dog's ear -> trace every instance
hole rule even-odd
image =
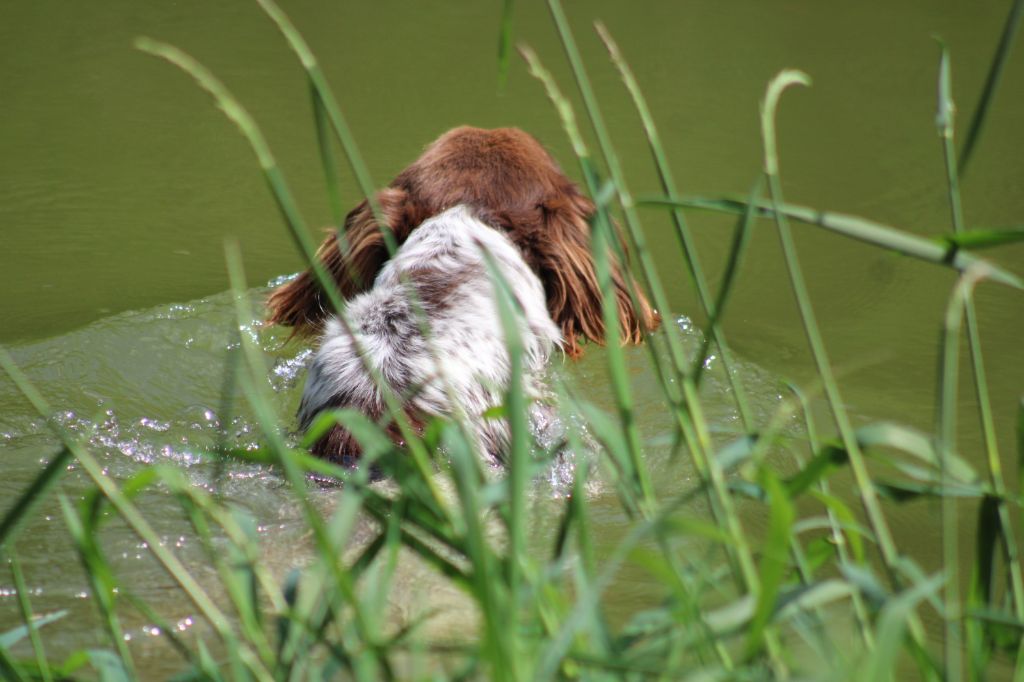
[[[389,256],[386,243],[368,202],[364,200],[346,216],[343,234],[331,233],[318,248],[316,257],[337,286],[343,298],[348,298],[371,287],[377,274]],[[272,292],[268,300],[269,322],[293,327],[296,334],[308,333],[317,330],[324,319],[332,313],[328,296],[310,269]],[[377,200],[384,220],[395,235],[396,243],[401,244],[413,228],[421,222],[418,209],[410,201],[406,191],[396,188],[389,188],[377,193]]]
[[[605,328],[601,306],[601,296],[590,244],[591,231],[589,221],[594,213],[593,203],[575,190],[545,201],[541,206],[543,227],[531,245],[537,256],[537,267],[547,291],[549,312],[562,331],[565,341],[565,351],[572,357],[582,354],[579,337],[601,344],[605,342]],[[620,325],[619,336],[623,343],[641,343],[645,332],[657,329],[661,317],[651,307],[638,284],[630,277],[614,252],[610,249],[609,256]],[[636,296],[637,306],[632,302]]]

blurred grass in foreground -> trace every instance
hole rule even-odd
[[[460,421],[430,423],[420,439],[395,409],[408,445],[394,446],[379,425],[350,410],[324,414],[295,447],[267,397],[267,368],[251,337],[240,334],[241,352],[226,359],[264,433],[264,445],[256,451],[219,450],[210,457],[271,463],[290,487],[312,537],[313,556],[281,581],[263,564],[255,522],[247,512],[191,485],[179,468],[150,465],[124,481],[110,478],[77,434],[67,433],[7,353],[0,350],[0,365],[60,437],[62,448],[0,519],[0,551],[9,559],[24,623],[0,634],[0,673],[11,680],[141,679],[120,624],[120,614],[135,609],[159,628],[182,660],[181,680],[404,679],[760,679],[764,678],[901,679],[911,672],[924,679],[984,679],[998,666],[1024,679],[1024,591],[1018,546],[1024,450],[1024,406],[1019,419],[1016,484],[1001,471],[1008,458],[997,444],[972,293],[979,284],[1023,288],[1019,277],[968,251],[1024,240],[1021,230],[976,231],[963,224],[958,185],[992,99],[1021,13],[1019,0],[1010,14],[958,168],[956,161],[948,52],[940,49],[936,124],[946,158],[951,234],[934,242],[864,219],[785,203],[774,134],[776,110],[786,87],[811,84],[802,72],[784,71],[768,85],[761,112],[764,167],[747,199],[679,195],[657,130],[636,79],[606,27],[596,27],[643,121],[663,195],[638,199],[631,194],[559,1],[548,2],[597,144],[591,151],[570,102],[532,49],[519,48],[531,74],[542,83],[572,143],[586,188],[597,203],[592,246],[599,276],[606,285],[614,225],[621,221],[639,278],[657,308],[667,312],[667,297],[647,248],[635,206],[642,203],[670,210],[683,258],[709,322],[707,343],[688,353],[674,323],[648,337],[648,354],[675,432],[675,449],[691,460],[696,480],[665,497],[651,479],[623,355],[611,330],[605,356],[616,414],[604,414],[557,377],[554,388],[566,428],[562,442],[543,447],[532,440],[518,371],[501,410],[514,434],[507,472],[497,478],[484,471]],[[856,426],[848,416],[822,340],[792,239],[790,220],[816,226],[956,272],[944,320],[934,430],[925,434],[887,421]],[[769,421],[756,422],[721,325],[752,226],[759,218],[774,221],[819,378],[813,386],[797,387]],[[34,614],[14,545],[19,533],[44,497],[56,495],[90,586],[110,647],[79,651],[58,662],[46,654],[46,627],[65,613]],[[204,621],[194,632],[182,636],[121,584],[96,537],[114,515],[137,534]],[[309,48],[273,0],[258,0],[300,61],[308,76],[334,220],[342,222],[332,138],[337,141],[364,194],[372,199],[374,187],[347,123]],[[475,618],[458,641],[433,636],[429,610],[399,626],[385,617],[399,561],[420,560],[471,601]],[[305,222],[255,121],[211,73],[172,46],[140,38],[139,49],[170,61],[193,77],[249,140],[298,249],[316,266]],[[215,595],[161,543],[135,499],[153,488],[178,500],[217,575]],[[893,543],[885,506],[926,496],[941,505],[942,570],[929,574]],[[686,224],[685,210],[732,212],[738,218],[725,276],[717,288],[707,281]],[[960,335],[967,335],[987,470],[977,473],[956,451],[956,402]],[[698,392],[713,346],[729,379],[743,433],[712,436]],[[610,617],[602,599],[627,561],[638,566],[663,590],[660,604],[618,620]],[[597,479],[612,491],[630,527],[609,553],[598,558],[587,486]],[[358,469],[348,471],[311,457],[304,448],[337,421],[355,433],[366,453]],[[252,319],[239,250],[229,244],[227,256],[240,326]],[[62,496],[58,481],[72,459],[88,473],[93,488],[78,505]],[[308,488],[326,477],[341,480],[336,507],[327,515],[311,501]],[[526,540],[539,514],[558,517],[557,530],[545,550]],[[573,474],[559,497],[532,489],[553,465]],[[503,4],[498,79],[508,70],[513,2]],[[827,401],[836,437],[823,439],[809,403],[820,395]],[[839,496],[829,479],[849,466],[856,496]],[[971,552],[957,546],[959,523],[977,523],[977,542]],[[759,508],[766,522],[755,531],[745,527],[736,507]],[[514,308],[498,282],[500,312],[507,331],[515,331]],[[782,424],[793,413],[804,416],[805,438],[782,434]],[[315,268],[336,307],[341,297],[320,268]],[[371,538],[354,539],[354,528],[371,518]],[[607,329],[617,330],[615,305],[605,305]],[[925,612],[943,624],[940,632],[925,630]],[[510,355],[515,368],[521,351],[510,332]],[[23,641],[30,645],[29,657],[11,653]],[[389,482],[370,484],[371,466]],[[794,462],[785,476],[776,468],[779,461]]]

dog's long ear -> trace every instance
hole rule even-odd
[[[385,241],[368,203],[365,199],[346,216],[343,235],[330,234],[319,247],[316,256],[335,283],[344,298],[348,298],[372,286],[374,279],[389,255]],[[269,322],[293,327],[296,334],[308,333],[317,330],[324,319],[332,313],[329,299],[310,269],[272,292],[268,300]],[[397,243],[401,244],[412,229],[420,222],[417,208],[410,203],[407,193],[403,189],[389,188],[376,194],[383,218],[394,233]]]
[[[591,251],[589,221],[594,213],[594,205],[578,192],[572,191],[544,202],[542,209],[543,229],[532,245],[538,256],[537,265],[547,292],[549,312],[562,329],[567,354],[574,357],[582,353],[579,343],[580,337],[600,344],[605,342],[605,327],[602,314],[600,290]],[[609,255],[620,324],[619,335],[623,343],[642,343],[644,332],[656,329],[660,323],[660,316],[651,307],[638,284],[628,274],[613,251]],[[634,294],[639,305],[633,304]]]

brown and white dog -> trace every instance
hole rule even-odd
[[[269,298],[270,322],[292,326],[297,334],[322,333],[321,345],[311,367],[298,416],[303,429],[323,410],[349,406],[377,419],[384,411],[381,395],[364,368],[368,359],[397,395],[406,396],[406,412],[414,425],[433,415],[452,415],[453,407],[446,398],[452,388],[490,460],[500,461],[507,442],[507,424],[481,415],[500,401],[509,379],[508,359],[484,252],[490,256],[518,301],[525,352],[527,388],[537,380],[554,346],[575,358],[582,353],[581,341],[605,341],[600,290],[590,249],[590,225],[595,207],[563,173],[538,141],[521,130],[460,127],[445,133],[375,198],[399,248],[392,260],[367,200],[348,213],[344,227],[344,252],[333,234],[322,243],[317,255],[347,301],[344,311],[356,340],[335,320],[325,293],[308,270],[274,291]],[[617,261],[611,257],[622,343],[641,343],[644,332],[655,329],[661,320]],[[360,451],[352,436],[338,425],[314,446],[313,453],[341,463],[352,463]],[[407,287],[412,287],[441,352],[432,355],[424,348]],[[632,287],[640,305],[633,306]],[[432,358],[443,357],[441,368]]]

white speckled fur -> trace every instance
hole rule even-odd
[[[444,381],[449,386],[476,432],[482,450],[493,464],[500,461],[508,444],[508,426],[503,420],[483,419],[482,413],[501,402],[511,374],[504,331],[498,314],[492,282],[482,250],[487,250],[521,307],[520,332],[523,341],[526,390],[536,396],[540,394],[540,377],[553,350],[562,344],[560,331],[549,315],[543,285],[524,261],[519,249],[503,234],[475,218],[462,204],[433,217],[418,227],[379,273],[372,289],[349,300],[344,313],[368,360],[397,394],[404,397],[410,413],[431,416],[453,414]],[[321,346],[312,363],[299,410],[299,421],[305,429],[321,410],[349,406],[375,417],[383,410],[381,395],[356,352],[356,346],[336,317],[327,323]],[[414,287],[428,323],[432,349],[428,349],[408,295],[409,286]],[[347,453],[327,453],[328,458],[343,459]],[[441,361],[441,377],[438,372],[432,350]],[[402,272],[408,283],[399,281]]]

